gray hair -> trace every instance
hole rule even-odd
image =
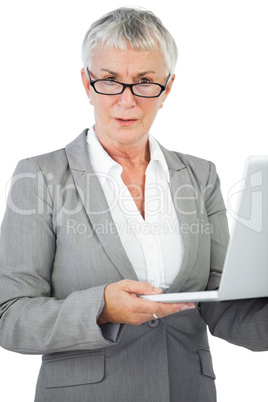
[[[174,39],[167,29],[165,28],[160,19],[151,12],[138,8],[133,8],[123,7],[108,13],[92,24],[85,36],[82,48],[82,59],[85,69],[90,67],[91,55],[94,48],[100,44],[117,48],[123,50],[127,50],[127,45],[130,44],[134,50],[141,51],[155,51],[160,47],[164,57],[168,73],[172,74],[174,71],[178,55],[177,47]]]

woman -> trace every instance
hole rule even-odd
[[[20,161],[13,177],[6,213],[2,225],[0,259],[0,343],[4,348],[18,352],[44,355],[36,390],[35,402],[62,401],[152,401],[216,401],[213,369],[206,332],[207,323],[212,333],[229,341],[255,350],[266,349],[267,300],[199,304],[166,304],[143,300],[139,295],[218,288],[228,237],[226,214],[214,165],[207,161],[165,150],[149,133],[150,127],[172,88],[177,52],[174,40],[159,20],[151,12],[122,8],[106,15],[92,25],[84,39],[82,81],[95,114],[95,124],[62,150]],[[206,230],[195,230],[201,221]],[[263,331],[258,330],[260,323],[265,326]]]

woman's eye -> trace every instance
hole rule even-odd
[[[153,82],[149,79],[147,78],[146,78],[141,78],[139,82],[139,83],[144,84],[149,84]]]
[[[108,77],[103,80],[103,84],[107,86],[112,86],[116,85],[116,81],[115,78],[112,77]]]

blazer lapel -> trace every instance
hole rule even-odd
[[[197,256],[198,244],[198,233],[195,233],[194,229],[198,220],[198,212],[197,197],[195,193],[195,189],[187,168],[175,152],[168,151],[163,147],[161,146],[169,168],[170,174],[170,186],[173,202],[178,216],[180,227],[184,242],[185,248],[184,256],[181,268],[179,273],[169,288],[168,293],[176,292],[180,291],[191,274]]]
[[[67,145],[65,149],[75,184],[90,221],[100,242],[114,264],[116,268],[121,274],[125,278],[134,280],[138,280],[137,276],[127,255],[122,244],[116,227],[110,213],[106,199],[99,181],[93,170],[88,153],[86,140],[87,128],[74,141]]]

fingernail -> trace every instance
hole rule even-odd
[[[182,306],[181,309],[181,310],[194,309],[195,308],[195,304],[193,303],[189,303],[187,304]]]

